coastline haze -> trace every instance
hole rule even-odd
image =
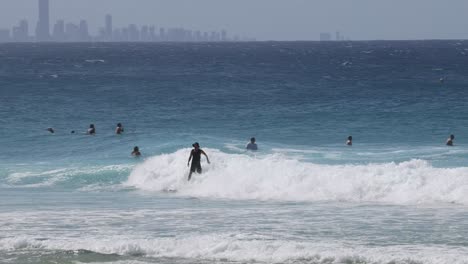
[[[333,36],[337,30],[345,37],[353,40],[396,39],[464,39],[468,37],[468,22],[464,13],[468,6],[468,1],[454,0],[449,4],[433,0],[417,0],[409,2],[400,0],[390,2],[366,0],[348,1],[308,1],[304,0],[282,1],[260,0],[252,2],[248,1],[207,0],[193,1],[186,0],[164,1],[141,0],[136,3],[120,0],[102,0],[97,3],[91,0],[71,1],[50,0],[50,28],[59,18],[69,22],[78,23],[82,19],[88,20],[91,34],[95,34],[104,24],[104,15],[112,14],[115,27],[127,26],[129,24],[145,25],[154,25],[159,28],[182,27],[189,29],[207,31],[226,29],[230,33],[255,38],[259,40],[318,40],[320,32],[330,32]],[[11,28],[22,19],[29,20],[29,34],[33,36],[37,21],[37,1],[25,0],[3,0],[0,10],[0,28]]]

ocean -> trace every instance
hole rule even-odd
[[[468,106],[468,41],[444,41],[302,42],[189,43],[164,43],[0,44],[0,215],[0,263],[170,263],[407,264],[468,264]],[[193,142],[198,142],[210,158],[211,165],[202,157],[203,172],[188,182],[187,162]],[[248,153],[244,148],[251,137],[256,137],[259,149]],[[85,135],[90,123],[96,126],[96,136]],[[122,123],[125,130],[120,136],[115,134],[116,123]],[[142,154],[140,158],[130,156],[134,146],[138,146]],[[450,134],[455,135],[454,146],[449,148],[445,143]],[[344,145],[348,136],[353,136],[353,147]]]

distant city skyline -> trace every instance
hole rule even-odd
[[[136,1],[122,0],[50,0],[50,10],[51,32],[57,19],[78,24],[82,19],[87,21],[91,35],[96,35],[103,26],[103,18],[107,14],[113,15],[113,25],[117,28],[127,27],[131,24],[140,25],[153,25],[157,28],[183,28],[193,30],[216,31],[225,30],[232,35],[254,37],[258,40],[320,40],[320,33],[330,33],[334,40],[336,30],[346,39],[363,40],[434,39],[468,39],[468,18],[465,13],[468,8],[468,0],[453,0],[449,2],[437,0],[394,0],[390,1],[378,0],[355,0],[351,1],[333,0],[255,0],[196,0],[140,0]],[[38,20],[37,5],[35,0],[2,0],[0,4],[0,28],[8,28],[13,35],[12,26],[19,26],[18,22],[25,19],[29,21],[29,31],[32,36]]]
[[[7,28],[0,28],[0,42],[89,42],[93,41],[98,42],[160,42],[168,41],[183,42],[209,42],[232,41],[255,41],[255,39],[236,36],[229,38],[226,30],[206,32],[181,28],[159,28],[159,30],[153,25],[144,25],[140,27],[135,24],[131,24],[125,27],[119,28],[114,28],[112,15],[106,14],[104,18],[104,23],[96,35],[90,34],[88,22],[83,19],[77,24],[60,19],[56,21],[51,32],[50,9],[50,4],[49,0],[38,0],[38,20],[36,25],[35,34],[30,35],[28,20],[22,19],[17,26],[13,26],[11,31]],[[332,38],[330,33],[325,32],[320,33],[320,41],[344,41],[345,37],[337,30],[335,39]]]
[[[0,28],[0,42],[88,42],[92,41],[99,42],[160,42],[164,41],[187,42],[209,42],[232,41],[253,41],[254,39],[236,36],[229,38],[226,30],[205,32],[197,30],[186,29],[182,27],[172,28],[157,28],[153,25],[144,25],[140,26],[133,24],[119,28],[114,28],[112,15],[106,14],[103,20],[103,27],[99,28],[98,34],[90,34],[88,21],[83,19],[78,24],[71,22],[67,22],[63,19],[59,19],[54,23],[51,32],[50,9],[50,4],[49,0],[37,0],[38,6],[38,19],[35,30],[35,34],[31,34],[28,19],[22,19],[17,26],[13,26],[11,31],[7,28]]]

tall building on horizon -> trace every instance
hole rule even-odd
[[[18,26],[13,27],[13,41],[18,42],[25,42],[29,41],[29,32],[28,21],[24,19],[20,21]]]
[[[222,30],[221,33],[221,41],[227,41],[227,34],[226,30]]]
[[[56,41],[60,42],[66,40],[65,29],[65,24],[64,20],[58,20],[54,26],[53,35],[53,40]]]
[[[112,16],[109,13],[105,18],[105,37],[107,41],[111,41],[112,40],[113,28]]]
[[[83,41],[85,42],[90,41],[89,31],[88,26],[88,24],[86,20],[81,20],[79,26],[79,32],[80,38],[79,36],[79,41]]]
[[[341,40],[341,33],[338,31],[336,31],[336,39],[334,40],[339,41]]]
[[[50,40],[50,36],[49,7],[49,0],[38,0],[39,8],[39,20],[37,24],[36,33],[36,37],[37,41],[48,41]]]

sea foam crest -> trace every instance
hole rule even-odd
[[[243,154],[229,154],[213,149],[206,150],[212,161],[210,165],[203,163],[204,173],[200,175],[196,174],[191,182],[187,182],[188,169],[187,167],[188,149],[183,149],[171,154],[165,154],[149,158],[133,169],[125,185],[148,191],[158,191],[177,190],[177,195],[234,199],[286,200],[295,201],[337,201],[360,202],[377,202],[403,204],[425,203],[449,203],[468,204],[468,199],[465,195],[468,191],[468,168],[436,168],[423,160],[415,160],[399,163],[393,163],[358,165],[320,165],[289,158],[280,154],[275,154],[258,156]]]
[[[69,239],[36,240],[30,237],[0,239],[0,252],[10,252],[32,250],[78,251],[83,250],[104,254],[115,254],[125,256],[144,256],[156,258],[178,258],[196,260],[222,260],[222,262],[238,261],[254,263],[308,263],[313,264],[326,263],[330,264],[349,263],[372,263],[379,264],[388,263],[403,264],[416,263],[439,264],[464,264],[468,260],[466,248],[441,246],[436,247],[426,246],[395,246],[377,247],[355,246],[333,242],[298,242],[278,240],[268,240],[258,239],[248,240],[237,235],[212,234],[206,235],[144,239],[138,239],[118,236],[106,238],[85,237]]]

